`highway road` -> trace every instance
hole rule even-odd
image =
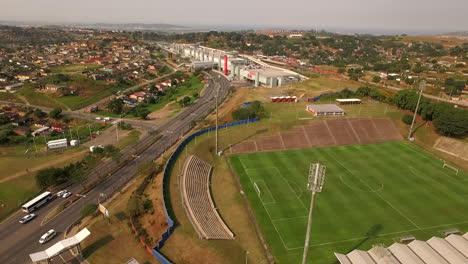
[[[94,188],[54,218],[47,222],[41,226],[40,224],[47,212],[63,201],[63,198],[57,198],[35,212],[39,217],[24,225],[19,224],[18,221],[23,214],[18,212],[0,224],[0,263],[5,264],[13,264],[32,263],[28,254],[44,250],[63,238],[64,232],[70,224],[79,219],[81,210],[84,205],[91,203],[97,203],[98,199],[102,201],[112,194],[115,190],[119,190],[130,180],[135,176],[139,163],[151,161],[156,159],[172,146],[186,133],[191,129],[192,120],[193,121],[203,118],[211,112],[215,106],[215,101],[216,89],[219,88],[219,102],[221,102],[227,97],[230,82],[219,74],[213,73],[214,78],[209,78],[207,86],[201,95],[200,99],[186,108],[175,117],[158,127],[159,134],[163,136],[151,145],[136,158],[132,160]],[[58,233],[58,236],[44,245],[37,243],[40,236],[53,227]],[[141,142],[150,141],[153,135],[149,135]],[[80,186],[74,186],[71,190],[78,188]],[[127,156],[132,153],[126,153]]]

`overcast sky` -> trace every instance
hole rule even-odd
[[[232,1],[212,0],[36,0],[0,0],[0,20],[54,22],[70,22],[91,23],[100,22],[123,23],[166,23],[188,25],[211,25],[278,26],[291,27],[298,26],[312,28],[349,28],[372,29],[388,29],[405,31],[417,29],[440,31],[447,31],[468,30],[468,0],[319,0],[236,0]]]

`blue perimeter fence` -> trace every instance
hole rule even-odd
[[[153,255],[163,264],[173,264],[165,258],[162,254],[158,252],[163,246],[169,237],[173,232],[175,227],[174,222],[169,215],[166,205],[166,196],[164,191],[166,182],[170,176],[169,175],[176,160],[178,156],[182,151],[194,138],[206,133],[216,130],[216,127],[211,127],[196,132],[192,134],[183,141],[176,149],[169,158],[166,164],[163,175],[163,186],[162,190],[163,194],[163,204],[165,216],[168,224],[168,228],[163,234],[161,239],[156,246],[153,247],[152,250]],[[259,121],[259,118],[255,118],[251,119],[243,120],[222,125],[217,128],[221,129],[239,125],[246,124]]]

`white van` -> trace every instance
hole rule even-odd
[[[39,240],[40,245],[41,244],[44,244],[50,240],[54,237],[55,237],[56,233],[57,232],[53,229],[50,230],[43,235]]]

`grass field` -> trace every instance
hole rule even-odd
[[[468,200],[468,175],[461,173],[457,175],[451,170],[442,166],[443,162],[427,154],[404,142],[387,142],[377,144],[340,146],[334,147],[234,155],[230,159],[240,178],[241,182],[270,248],[278,263],[300,263],[302,255],[311,193],[307,189],[307,180],[310,163],[318,161],[327,166],[327,174],[323,191],[317,197],[310,244],[309,263],[331,264],[337,262],[332,252],[347,253],[357,248],[368,250],[373,244],[382,243],[388,246],[393,243],[393,239],[405,235],[413,235],[422,240],[439,235],[441,230],[452,228],[468,231],[468,216],[465,211]]]
[[[89,70],[92,71],[98,69],[102,67],[101,65],[91,64],[71,64],[73,65],[68,65],[55,67],[50,70],[54,73],[72,73],[81,72],[85,70]]]

